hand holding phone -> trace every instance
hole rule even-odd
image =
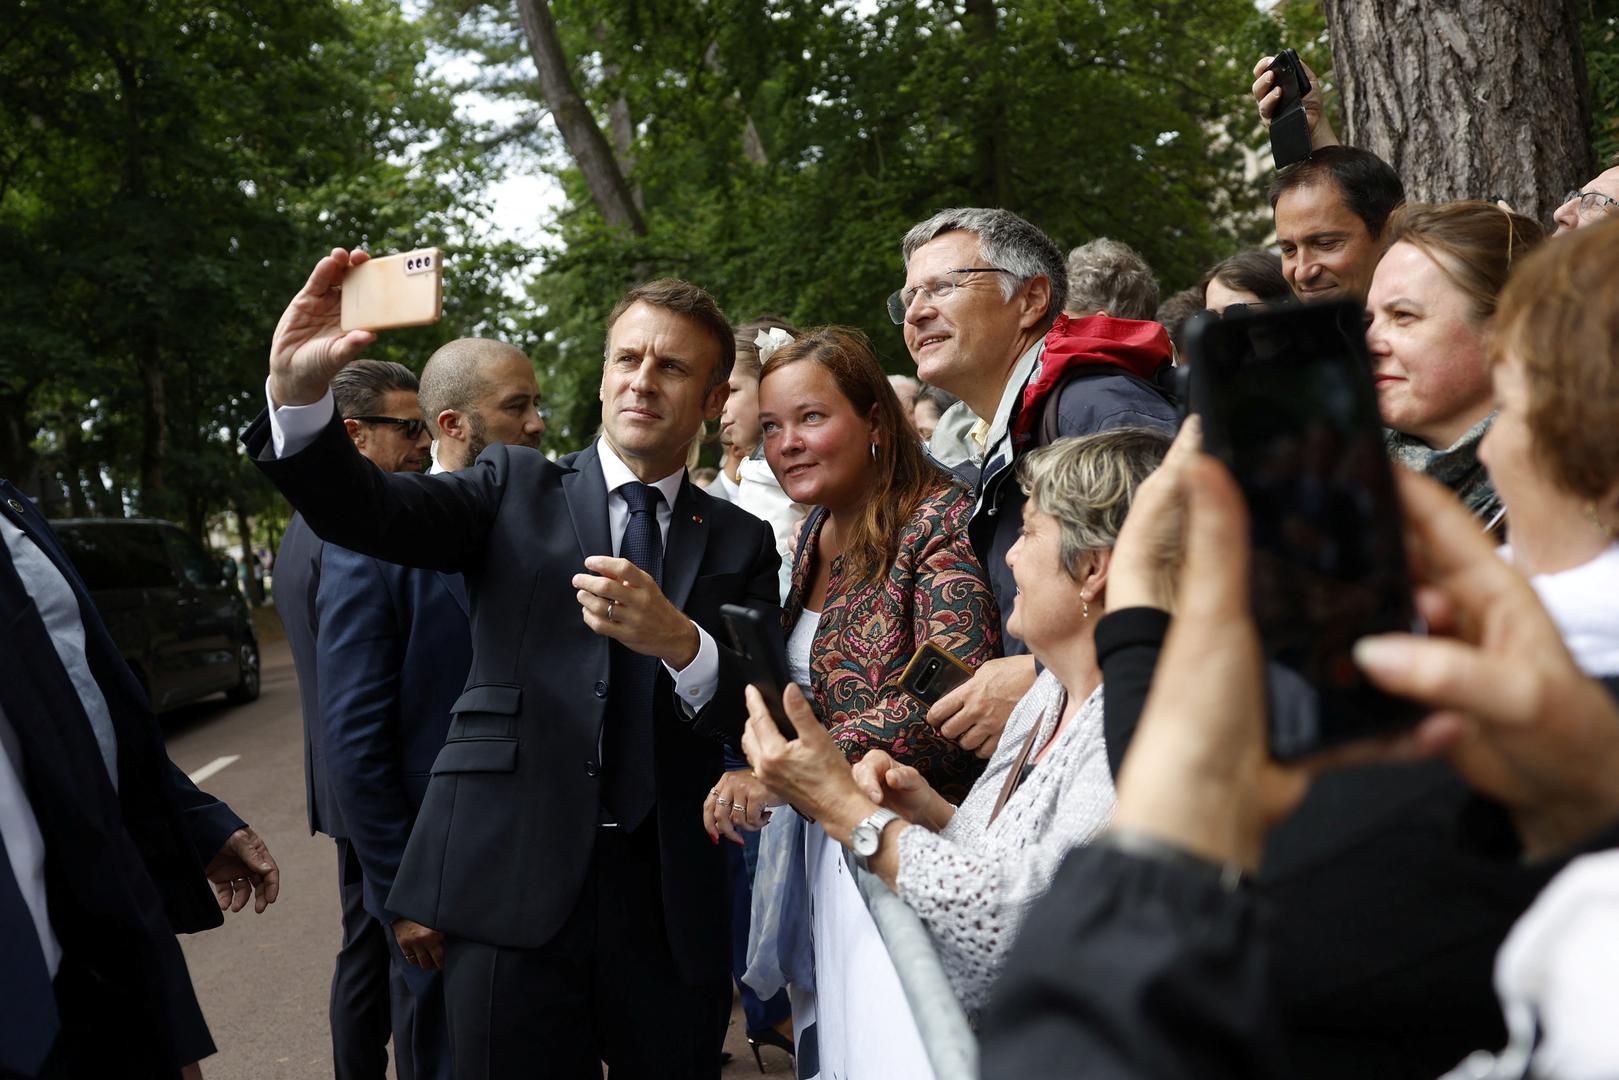
[[[1303,160],[1310,155],[1312,147],[1308,117],[1303,98],[1310,92],[1311,84],[1296,50],[1290,48],[1281,51],[1272,61],[1268,70],[1273,76],[1275,86],[1280,89],[1281,96],[1271,117],[1269,132],[1275,167],[1279,170]]]
[[[371,331],[433,324],[438,321],[442,312],[442,252],[435,247],[386,257],[370,259],[349,269],[342,281],[341,327],[344,331],[361,330]]]
[[[785,739],[797,740],[797,731],[784,709],[783,695],[789,680],[785,659],[785,649],[779,627],[768,627],[764,616],[756,610],[739,605],[726,604],[720,606],[720,612],[735,651],[741,656],[747,683],[756,687],[765,701],[778,730]]]
[[[921,644],[900,676],[899,688],[929,708],[952,690],[970,680],[974,675],[974,671],[948,652],[929,641]]]
[[[1364,678],[1351,655],[1356,640],[1368,634],[1411,631],[1418,625],[1405,555],[1402,521],[1373,388],[1360,308],[1350,303],[1324,303],[1230,315],[1197,322],[1190,331],[1194,408],[1202,420],[1204,449],[1230,467],[1248,503],[1252,541],[1252,608],[1268,661],[1291,672],[1271,687],[1304,681],[1318,708],[1271,710],[1270,750],[1277,759],[1295,759],[1329,746],[1415,723],[1421,713],[1410,703],[1378,691]]]

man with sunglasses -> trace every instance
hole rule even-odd
[[[377,847],[377,829],[356,829],[345,812],[356,795],[364,797],[387,769],[378,766],[362,782],[355,772],[364,763],[334,744],[333,733],[353,750],[346,729],[334,733],[333,708],[342,706],[348,715],[376,716],[387,704],[373,701],[375,708],[353,708],[368,697],[360,687],[372,666],[355,666],[357,625],[350,611],[334,614],[375,586],[374,597],[387,603],[376,574],[366,581],[360,555],[323,544],[298,514],[290,521],[275,562],[275,600],[293,655],[303,713],[307,810],[310,830],[332,836],[337,848],[343,933],[331,984],[330,1013],[335,1077],[383,1078],[387,1071],[387,1042],[395,1033],[395,1013],[410,1002],[398,961],[390,961],[391,934],[371,909],[366,849]],[[418,403],[418,380],[398,363],[364,360],[349,366],[333,383],[334,400],[345,429],[360,453],[384,472],[420,472],[427,460],[430,437]],[[468,653],[466,616],[442,585],[427,581],[445,595],[439,611],[460,619],[459,637],[447,626],[443,638],[444,647]],[[441,744],[451,702],[466,674],[468,658],[463,657],[438,721],[437,738]],[[396,1064],[402,1076],[410,1076],[408,1033],[395,1041]],[[417,716],[434,707],[431,696],[418,694],[410,704]],[[396,679],[434,674],[434,663],[408,674],[396,665],[391,674]],[[451,669],[455,657],[440,655],[436,661]],[[425,752],[429,766],[437,745]]]
[[[904,238],[905,285],[888,299],[889,316],[901,327],[919,379],[963,399],[940,418],[927,448],[934,459],[972,485],[979,498],[968,530],[1000,605],[1007,657],[985,663],[974,678],[936,703],[927,719],[943,733],[986,759],[992,754],[1012,706],[1034,682],[1034,664],[1019,640],[1004,632],[1016,587],[1004,558],[1021,531],[1024,496],[1016,478],[1016,461],[1042,441],[1037,420],[1048,406],[1056,410],[1056,435],[1077,436],[1122,426],[1175,427],[1175,412],[1162,395],[1125,371],[1099,370],[1057,385],[1045,378],[1048,334],[1068,298],[1069,278],[1062,254],[1050,238],[1023,218],[1001,208],[946,209],[913,227]]]

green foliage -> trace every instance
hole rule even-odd
[[[449,247],[456,268],[443,327],[393,336],[382,352],[418,367],[432,347],[466,327],[501,326],[501,283],[523,264],[520,252],[480,241],[483,188],[491,173],[479,132],[456,118],[451,88],[426,73],[428,43],[423,33],[388,0],[329,0],[260,6],[243,0],[202,6],[170,0],[11,0],[0,41],[0,241],[10,256],[0,271],[8,315],[0,323],[0,404],[10,424],[0,435],[0,470],[38,489],[53,510],[115,512],[130,508],[181,520],[200,533],[209,516],[232,505],[255,510],[280,504],[242,460],[235,437],[262,405],[265,351],[275,320],[319,251],[338,245],[393,250],[434,243]]]
[[[1247,0],[1029,0],[1020,3],[814,0],[628,0],[556,0],[550,5],[576,78],[605,129],[615,106],[634,123],[634,140],[620,157],[645,206],[646,236],[609,232],[549,126],[526,124],[512,138],[558,175],[569,198],[528,292],[533,301],[528,342],[547,372],[541,381],[555,406],[548,440],[571,447],[593,431],[603,319],[618,295],[635,279],[672,273],[699,282],[738,320],[769,310],[804,324],[845,323],[865,329],[892,371],[910,367],[900,334],[884,314],[884,298],[903,281],[899,242],[910,224],[951,205],[1001,205],[1025,215],[1069,248],[1101,234],[1121,238],[1143,251],[1169,291],[1194,281],[1208,264],[1259,238],[1264,230],[1258,181],[1245,179],[1243,150],[1254,138],[1249,73],[1268,20]],[[443,45],[475,56],[487,91],[537,102],[538,86],[512,4],[439,0],[430,16]],[[747,152],[750,124],[766,160]]]
[[[1619,163],[1619,4],[1612,0],[1589,0],[1582,26],[1582,37],[1591,87],[1593,122],[1593,141],[1600,169]]]

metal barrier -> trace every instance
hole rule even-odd
[[[928,933],[916,913],[876,876],[857,867],[850,852],[845,848],[844,859],[883,940],[898,975],[937,1080],[978,1080],[978,1044],[966,1015],[950,985]]]

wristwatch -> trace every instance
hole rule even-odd
[[[883,831],[889,823],[899,819],[899,815],[890,809],[880,808],[858,824],[853,828],[848,846],[854,855],[856,864],[860,869],[869,871],[868,860],[879,851]]]

